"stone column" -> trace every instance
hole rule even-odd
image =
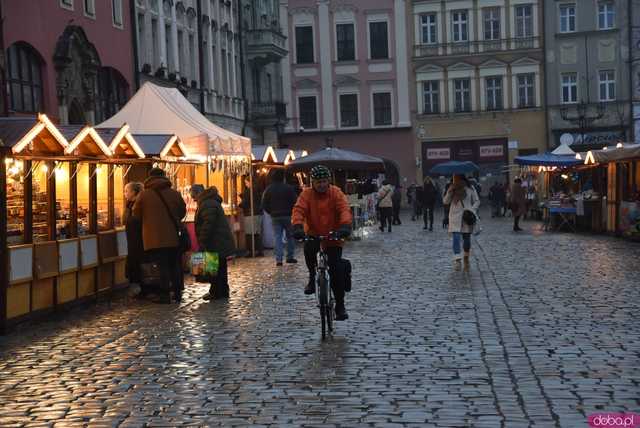
[[[208,43],[206,46],[205,59],[208,65],[208,76],[202,76],[203,86],[206,78],[206,84],[208,88],[212,90],[216,88],[215,81],[216,72],[214,70],[214,60],[213,47],[215,46],[214,41],[215,34],[212,30],[212,23],[207,25],[206,32]]]
[[[159,66],[162,66],[168,69],[167,49],[166,40],[165,18],[164,13],[164,7],[161,1],[159,7],[158,32],[160,51]]]
[[[176,11],[175,2],[171,6],[171,42],[173,47],[172,52],[172,59],[174,66],[174,71],[180,74],[180,65],[178,47],[177,20],[176,22]]]
[[[331,36],[331,26],[329,18],[329,0],[318,0],[319,23],[317,31],[320,41],[319,53],[313,53],[320,56],[321,68],[322,96],[323,122],[323,130],[332,130],[336,128],[335,122],[334,105],[334,95],[333,84],[330,34]],[[314,41],[318,38],[314,34]]]
[[[282,60],[282,71],[283,97],[286,104],[286,115],[288,119],[293,117],[292,101],[293,102],[292,96],[291,79],[291,49],[289,44],[288,49],[288,53]],[[280,22],[284,37],[285,35],[288,44],[290,40],[289,37],[288,1],[287,0],[280,0],[279,15],[280,13]],[[288,120],[286,127],[286,132],[294,132],[293,124],[293,120]]]

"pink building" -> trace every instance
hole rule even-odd
[[[284,96],[289,120],[281,141],[293,148],[304,148],[313,152],[330,142],[335,146],[384,158],[387,162],[390,178],[411,181],[416,177],[416,156],[411,125],[409,90],[408,56],[405,0],[356,0],[344,1],[314,0],[291,0],[280,4],[281,23],[288,23],[284,31],[288,39],[288,58],[283,69]]]
[[[10,0],[2,2],[2,31],[4,46],[9,115],[31,115],[43,111],[55,121],[64,124],[97,123],[112,115],[125,103],[131,93],[135,89],[133,43],[130,18],[130,0],[63,0],[29,1]]]

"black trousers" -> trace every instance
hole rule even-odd
[[[338,306],[344,305],[344,297],[345,293],[342,282],[338,280],[337,275],[338,270],[337,265],[342,256],[342,247],[327,247],[325,251],[328,257],[328,264],[331,286]],[[320,250],[320,242],[316,241],[306,241],[304,245],[304,252],[305,260],[310,276],[315,276],[315,272],[317,263],[317,255]]]
[[[229,297],[228,270],[228,263],[226,257],[220,257],[219,261],[219,265],[218,272],[215,278],[212,279],[209,294],[217,298],[225,297]]]
[[[146,252],[145,256],[150,260],[157,261],[162,270],[162,277],[161,292],[167,292],[173,290],[176,297],[181,295],[184,285],[182,266],[182,257],[181,253],[177,247],[172,247],[170,248],[163,248],[150,250]]]
[[[381,208],[380,209],[380,227],[384,229],[388,224],[388,228],[390,232],[391,231],[393,212],[393,211],[392,207],[383,207]]]
[[[423,208],[423,212],[424,226],[427,227],[433,228],[434,218],[434,206],[432,205],[425,205]]]
[[[393,213],[393,224],[396,225],[400,225],[401,223],[400,216],[399,218],[400,212],[400,205],[398,204],[399,205],[394,205],[392,209]]]

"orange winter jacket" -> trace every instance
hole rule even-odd
[[[298,198],[292,212],[292,224],[304,224],[305,231],[308,235],[315,236],[327,236],[331,231],[335,232],[342,225],[352,225],[352,214],[346,196],[338,187],[331,185],[326,193],[322,194],[317,192],[311,188],[305,189]],[[327,246],[340,246],[342,242],[331,242],[326,243]]]

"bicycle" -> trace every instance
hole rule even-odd
[[[330,276],[328,266],[328,257],[321,244],[320,247],[317,257],[315,281],[316,283],[316,294],[318,306],[320,310],[322,340],[326,340],[327,330],[330,335],[333,331],[333,323],[335,319],[335,299],[330,284]],[[328,236],[305,237],[305,241],[320,241],[320,244],[324,241],[342,241],[336,237],[335,233],[331,232]]]

